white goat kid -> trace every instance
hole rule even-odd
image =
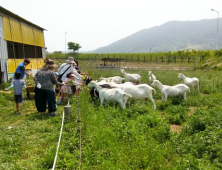
[[[151,86],[157,86],[160,91],[162,95],[162,101],[165,97],[165,101],[167,101],[167,97],[169,96],[170,97],[176,97],[183,96],[184,100],[186,100],[186,93],[187,91],[190,92],[190,90],[188,86],[184,84],[179,84],[172,86],[164,85],[158,80],[154,80],[152,84],[151,85]]]
[[[124,69],[120,69],[121,72],[124,76],[126,82],[134,82],[132,83],[139,84],[141,81],[141,76],[138,74],[130,74],[126,73]]]
[[[107,82],[114,82],[118,84],[122,84],[122,80],[125,79],[119,76],[117,76],[105,78],[101,76],[100,79],[100,81],[105,80]]]
[[[178,78],[183,80],[185,85],[186,85],[193,88],[193,91],[196,86],[197,88],[199,93],[199,79],[195,77],[191,78],[185,76],[184,74],[180,73],[179,72]]]
[[[101,105],[105,104],[105,108],[107,103],[107,101],[114,103],[119,103],[124,110],[125,108],[125,106],[128,99],[132,97],[131,95],[126,93],[122,90],[118,88],[110,89],[101,88],[95,81],[91,81],[88,85],[88,87],[93,88],[91,87],[95,87],[98,92],[99,92],[99,96],[101,104]]]
[[[114,88],[118,88],[122,89],[125,93],[127,93],[131,95],[133,100],[143,100],[144,103],[147,99],[148,97],[152,102],[155,110],[156,108],[156,107],[152,94],[152,92],[156,93],[155,89],[146,84],[144,84],[134,85],[129,82],[127,82],[123,84],[109,84],[110,86]]]
[[[156,81],[156,77],[153,73],[152,75],[152,71],[149,71],[148,73],[149,79],[149,83],[152,84],[155,79]]]

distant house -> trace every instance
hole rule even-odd
[[[15,14],[0,6],[0,83],[7,81],[9,77],[13,74],[18,64],[24,60],[24,58],[29,58],[32,62],[26,67],[29,69],[35,74],[36,70],[44,64],[42,59],[46,57],[45,43],[44,40],[44,34],[43,32],[45,29]]]

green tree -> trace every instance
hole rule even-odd
[[[79,50],[81,47],[78,43],[70,42],[68,42],[67,46],[68,44],[68,50],[73,50],[74,52]]]

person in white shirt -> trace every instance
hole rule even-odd
[[[75,75],[76,79],[80,79],[84,80],[85,78],[85,77],[78,73],[76,69],[75,68],[76,63],[74,62],[74,58],[72,57],[68,57],[67,62],[62,64],[58,70],[59,75],[62,75],[61,79],[62,83],[67,77],[67,75],[71,73]],[[61,95],[61,89],[60,87],[59,103],[60,105],[63,100],[64,102],[64,96]]]
[[[84,80],[84,76],[80,75],[75,68],[76,63],[74,62],[74,58],[72,57],[68,57],[68,58],[67,62],[62,64],[58,70],[59,75],[63,74],[61,80],[64,81],[67,76],[67,74],[72,73],[76,76],[76,77],[81,78]]]

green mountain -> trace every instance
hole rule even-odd
[[[174,51],[186,49],[205,50],[216,50],[216,44],[218,37],[218,42],[217,49],[222,49],[222,17],[219,20],[219,27],[217,33],[217,19],[205,19],[198,21],[170,21],[166,23],[159,26],[151,27],[153,28],[144,29],[129,36],[125,38],[119,40],[107,46],[101,47],[91,52],[96,53],[138,53],[157,52],[161,52]]]

